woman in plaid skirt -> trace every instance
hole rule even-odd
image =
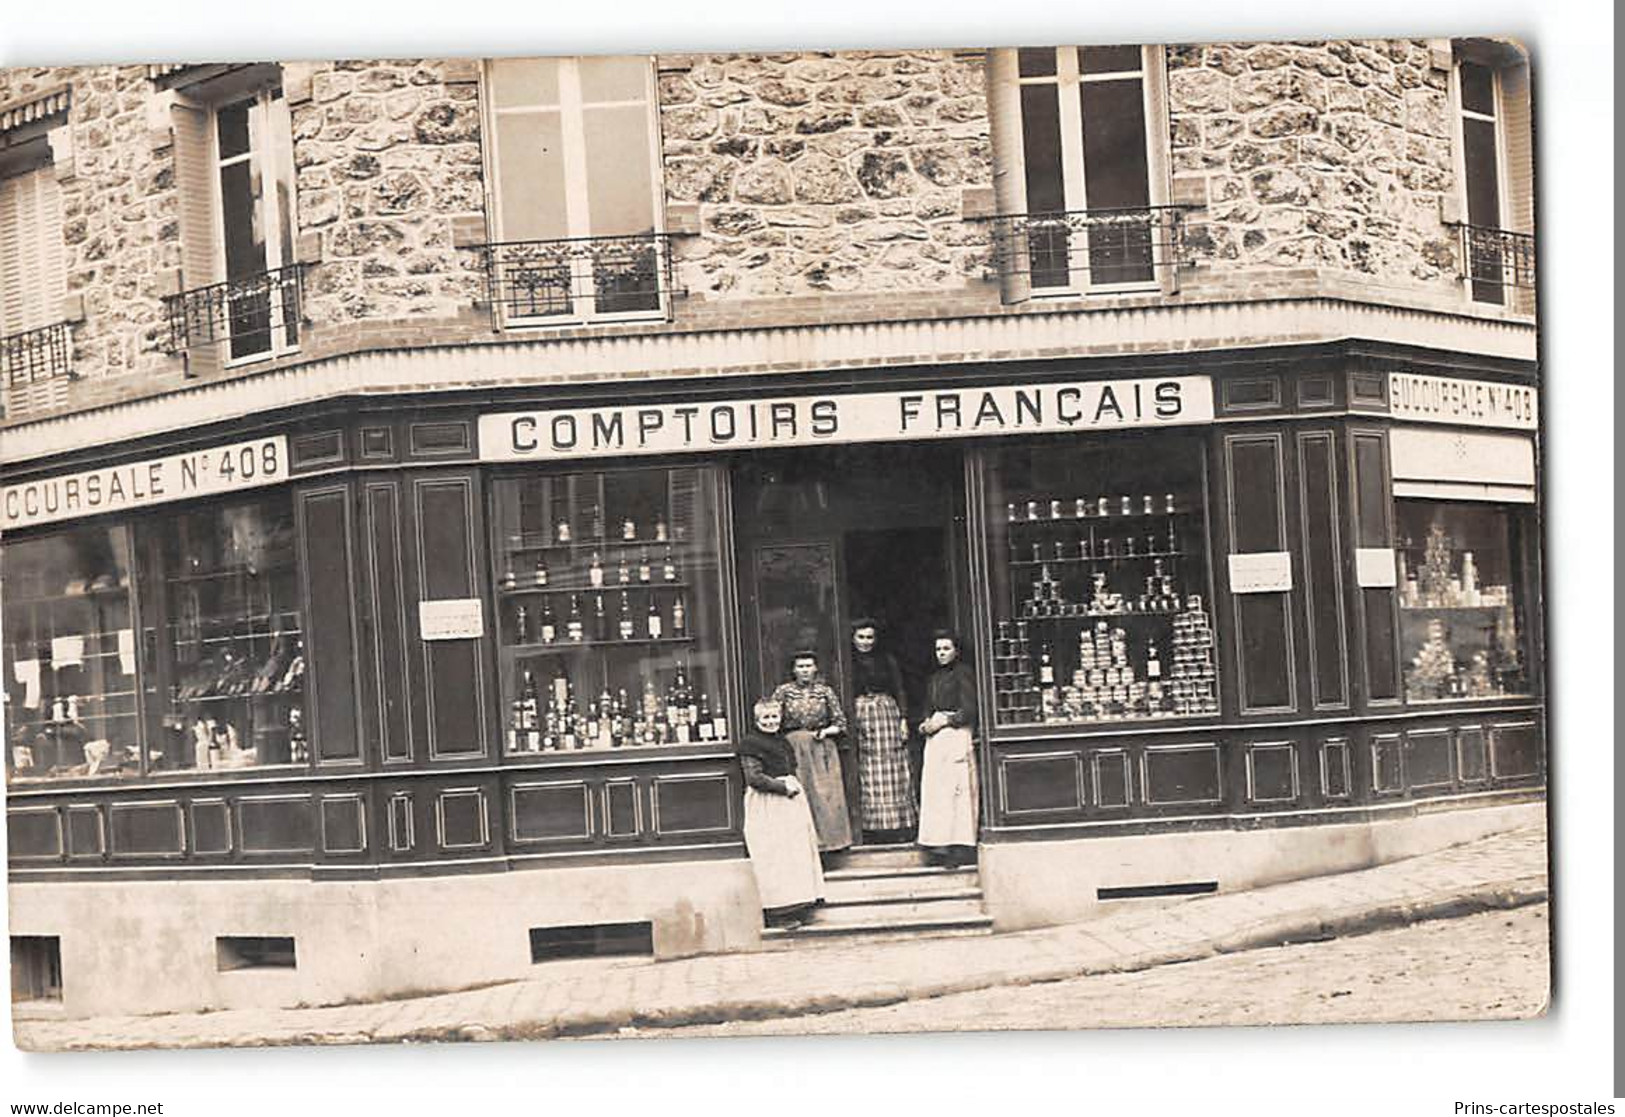
[[[851,623],[853,652],[852,666],[860,811],[860,827],[871,840],[884,841],[908,838],[918,818],[911,791],[906,741],[909,730],[903,710],[905,699],[901,673],[894,657],[877,649],[877,623],[866,616]]]

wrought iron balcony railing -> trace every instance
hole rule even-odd
[[[1463,277],[1471,284],[1473,300],[1482,302],[1505,303],[1507,288],[1532,291],[1535,286],[1536,257],[1534,235],[1491,227],[1462,224],[1461,229],[1461,256]]]
[[[304,265],[296,264],[187,291],[165,298],[169,329],[169,352],[180,352],[201,346],[225,343],[229,360],[239,360],[294,349],[298,344],[302,302]]]
[[[0,338],[0,384],[4,387],[0,415],[15,418],[60,406],[66,401],[67,383],[73,378],[71,329],[68,323],[61,322]]]
[[[1116,287],[1127,288],[1169,284],[1177,277],[1178,269],[1188,263],[1183,206],[1153,206],[1145,207],[1004,215],[994,218],[994,248],[998,265],[1003,276],[1023,278],[1033,294],[1055,294]]]
[[[674,292],[672,259],[668,234],[651,233],[625,236],[493,243],[483,246],[488,302],[494,315],[505,321],[569,321],[620,316],[645,317],[669,314],[670,297]]]
[[[72,376],[70,326],[66,323],[56,323],[0,338],[0,381],[11,389],[60,376]]]

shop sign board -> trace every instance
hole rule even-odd
[[[425,641],[476,639],[484,636],[483,609],[479,598],[424,600],[419,602],[420,637]]]
[[[1213,420],[1211,379],[1204,376],[1174,377],[794,396],[762,399],[598,406],[481,415],[479,429],[480,458],[487,461],[571,459],[852,443],[1130,429],[1204,423]]]
[[[1389,374],[1390,413],[1395,419],[1495,428],[1534,430],[1537,425],[1538,390],[1530,386],[1452,378],[1420,374],[1394,372]]]
[[[1237,594],[1280,592],[1289,591],[1293,588],[1291,558],[1290,552],[1272,552],[1237,553],[1228,555],[1229,580],[1231,592]]]
[[[42,524],[261,487],[288,480],[286,437],[280,435],[6,486],[0,493],[0,532]]]

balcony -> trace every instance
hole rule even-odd
[[[674,286],[670,239],[667,234],[649,233],[629,236],[505,242],[483,245],[487,301],[498,324],[562,324],[593,320],[668,318]]]
[[[227,363],[261,359],[297,348],[301,315],[304,265],[297,264],[186,291],[164,298],[169,327],[168,352],[177,353],[218,344],[225,344]]]
[[[71,333],[70,326],[65,321],[0,338],[0,384],[4,385],[5,413],[13,419],[58,406],[65,400],[67,382],[73,378]]]
[[[1506,305],[1510,288],[1515,305],[1532,299],[1535,283],[1536,261],[1534,235],[1491,227],[1464,224],[1460,226],[1462,277],[1469,284],[1473,301]]]
[[[1097,292],[1152,290],[1177,291],[1179,269],[1188,263],[1183,206],[1151,206],[1145,207],[1005,215],[994,218],[994,253],[1007,290],[1007,301],[1018,302],[1030,296],[1076,295]]]

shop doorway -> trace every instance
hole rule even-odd
[[[736,465],[733,486],[743,652],[751,694],[765,694],[789,677],[790,656],[807,647],[818,653],[820,668],[849,702],[851,693],[849,625],[853,619],[867,616],[877,621],[883,649],[895,656],[903,673],[910,721],[918,721],[932,661],[931,633],[941,627],[959,628],[968,614],[962,451],[952,446],[886,445],[821,448],[756,454]]]

